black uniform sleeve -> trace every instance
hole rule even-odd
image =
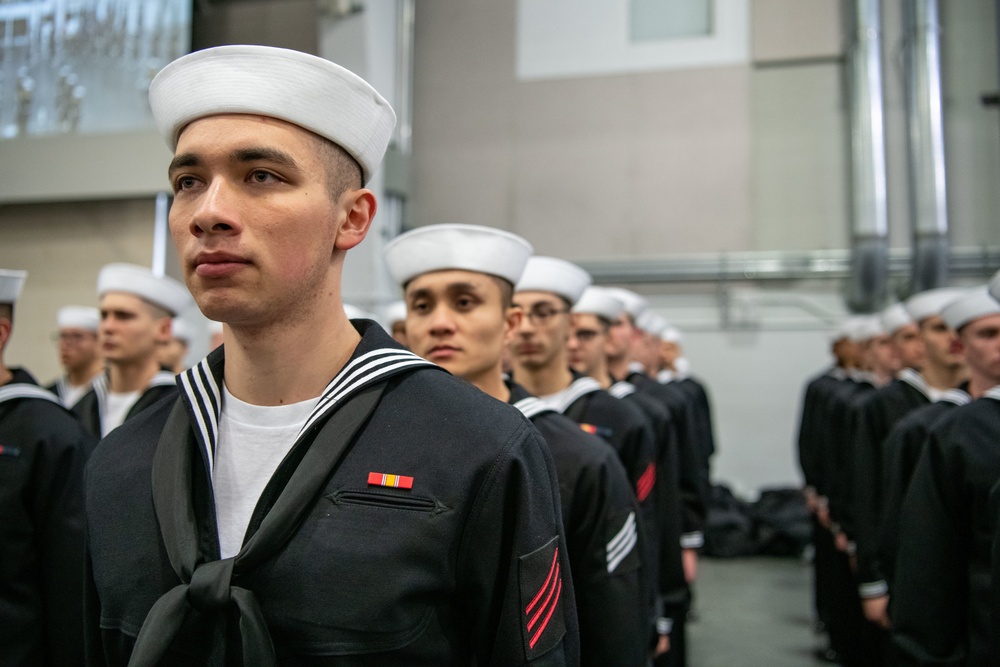
[[[674,418],[678,440],[679,480],[682,505],[682,530],[681,543],[683,548],[700,548],[704,541],[703,536],[710,486],[707,468],[702,465],[698,447],[698,438],[694,417],[688,404],[684,402],[678,410],[671,413]]]
[[[458,583],[461,598],[473,602],[467,609],[477,664],[481,666],[542,665],[576,665],[579,661],[579,633],[555,471],[546,446],[535,430],[526,421],[524,427],[515,432],[503,453],[492,466],[467,520],[459,552]]]
[[[642,667],[648,660],[649,631],[646,615],[646,593],[642,576],[643,528],[638,516],[638,507],[624,469],[611,450],[601,466],[592,466],[579,477],[573,495],[573,519],[566,519],[573,577],[578,586],[577,603],[581,633],[582,665],[616,665]]]
[[[890,608],[898,665],[964,665],[968,601],[967,568],[971,538],[968,528],[969,503],[962,477],[963,461],[959,449],[945,447],[939,432],[932,431],[919,461],[901,510],[899,551]]]
[[[797,448],[799,464],[802,471],[806,486],[816,487],[818,474],[817,465],[816,438],[815,432],[817,427],[816,408],[818,389],[817,381],[813,381],[807,385],[801,405]]]

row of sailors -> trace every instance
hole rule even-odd
[[[996,500],[1000,485],[1000,272],[989,285],[971,289],[942,288],[919,293],[875,316],[851,318],[832,337],[835,366],[808,383],[803,398],[798,446],[807,502],[814,515],[815,571],[815,604],[819,621],[830,637],[824,658],[847,665],[1000,665],[1000,619],[991,605],[991,569],[1000,565],[992,555],[1000,521]]]
[[[703,386],[684,370],[679,332],[650,310],[645,298],[628,290],[593,286],[585,270],[559,258],[532,256],[530,243],[504,231],[467,225],[438,225],[413,230],[386,247],[387,267],[405,292],[405,316],[394,333],[412,351],[522,412],[545,438],[555,465],[579,626],[582,665],[682,665],[686,663],[685,624],[702,536],[713,442],[709,401]],[[188,335],[173,318],[190,306],[190,296],[182,284],[134,265],[112,264],[100,270],[97,287],[100,310],[74,306],[59,311],[60,358],[68,374],[48,388],[71,410],[84,432],[59,421],[67,446],[78,448],[87,459],[99,439],[156,404],[177,399],[178,379],[167,362],[180,356]],[[27,632],[43,621],[24,608],[0,624],[29,656],[44,656],[55,665],[78,662],[71,639],[81,619],[69,617],[79,605],[78,587],[66,585],[83,566],[69,556],[53,561],[41,557],[40,581],[61,581],[58,594],[35,611],[60,610],[61,631],[43,651],[38,644],[46,634]],[[62,550],[80,537],[82,503],[69,497],[51,533]],[[25,279],[24,272],[0,271],[0,303],[14,305]],[[37,397],[33,377],[15,368],[5,388],[20,387],[6,401]],[[31,488],[24,499],[37,503],[39,494],[65,495],[82,491],[79,479],[63,488]],[[22,544],[20,567],[43,555]],[[0,408],[0,445],[12,442],[6,423]],[[244,537],[240,529],[231,538],[236,552]]]

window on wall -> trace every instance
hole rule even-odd
[[[569,78],[658,70],[745,64],[749,59],[749,0],[517,0],[517,77],[522,80]]]
[[[712,34],[712,0],[631,0],[629,11],[630,38],[632,42],[657,41],[681,38],[709,38]]]

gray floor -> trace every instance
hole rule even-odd
[[[696,590],[696,621],[689,624],[689,667],[811,667],[825,664],[813,658],[813,653],[820,640],[812,631],[811,566],[796,559],[747,558],[721,560],[701,559]]]

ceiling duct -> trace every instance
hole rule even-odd
[[[848,280],[847,296],[848,306],[854,311],[871,312],[883,306],[887,291],[888,269],[888,238],[885,147],[883,117],[880,0],[852,0],[848,17],[848,83],[850,103],[851,171],[851,274]]]
[[[949,249],[943,127],[938,5],[937,0],[903,0],[905,105],[908,131],[908,165],[910,216],[913,235],[912,270],[910,284],[911,294],[947,284]]]

